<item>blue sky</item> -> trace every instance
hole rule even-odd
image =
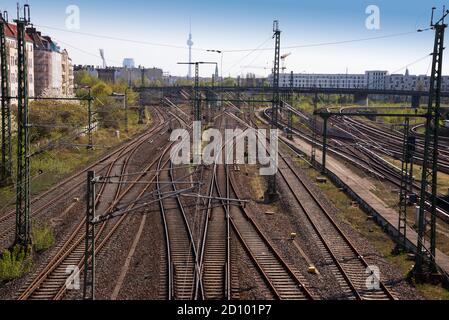
[[[282,46],[295,46],[375,37],[410,32],[429,26],[431,7],[436,6],[440,15],[444,1],[400,0],[374,0],[370,1],[356,0],[337,1],[333,0],[231,0],[224,1],[204,0],[187,1],[183,0],[132,0],[126,1],[106,0],[30,0],[32,22],[45,33],[53,37],[63,48],[67,48],[75,63],[100,65],[99,48],[104,48],[108,65],[119,65],[126,56],[134,58],[137,64],[160,67],[174,75],[186,75],[186,67],[176,64],[189,58],[186,43],[191,18],[194,45],[193,60],[210,61],[220,61],[219,55],[197,49],[216,49],[227,50],[250,49],[258,47],[269,48],[273,46],[272,33],[272,20],[279,19],[282,32]],[[433,31],[388,38],[335,45],[283,49],[282,53],[293,53],[286,60],[287,71],[318,73],[345,73],[347,68],[351,74],[374,69],[403,72],[402,68],[432,52]],[[273,50],[262,51],[226,52],[223,57],[223,72],[234,76],[251,72],[265,76],[269,71],[262,68],[272,64]],[[80,8],[80,29],[76,33],[66,30],[66,7],[74,4]],[[380,30],[368,30],[364,24],[368,16],[365,12],[368,5],[377,5],[380,10]],[[411,73],[423,74],[428,72],[430,57],[409,66]],[[16,0],[0,0],[0,8],[8,10],[14,17]],[[85,35],[80,32],[138,41],[134,43]],[[203,76],[211,75],[213,66],[204,66],[201,71]],[[176,48],[149,45],[140,42],[162,43],[180,47]],[[449,74],[449,61],[445,70],[445,74]]]

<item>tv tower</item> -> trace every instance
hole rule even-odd
[[[189,46],[189,63],[193,62],[192,61],[192,47],[194,44],[192,40],[191,25],[191,20],[190,22],[190,26],[189,37],[187,41],[187,45]],[[188,77],[189,79],[192,78],[192,64],[189,64],[188,67]]]

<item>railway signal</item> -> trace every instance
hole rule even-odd
[[[178,62],[178,64],[196,65],[195,66],[195,78],[194,91],[195,95],[194,96],[194,121],[201,121],[201,96],[199,82],[199,65],[204,64],[213,64],[217,66],[217,62]]]

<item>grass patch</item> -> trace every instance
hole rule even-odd
[[[444,288],[440,285],[420,284],[415,284],[418,289],[427,299],[432,300],[449,300],[449,291]]]
[[[32,259],[30,253],[25,250],[26,249],[16,246],[11,251],[7,250],[4,251],[0,260],[0,281],[5,282],[13,280],[21,277],[30,271],[32,266]]]
[[[37,225],[33,225],[31,232],[33,243],[34,250],[39,253],[47,250],[54,245],[55,239],[53,232],[49,226],[41,224],[35,224]]]

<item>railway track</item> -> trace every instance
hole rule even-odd
[[[59,246],[55,248],[55,253],[42,269],[37,271],[26,285],[19,293],[18,300],[58,300],[63,298],[67,290],[66,283],[70,275],[70,271],[75,267],[81,270],[84,264],[85,217],[83,218],[66,240],[62,242]],[[112,201],[106,203],[105,195],[106,185],[103,184],[96,199],[96,207],[104,214],[111,212],[118,204],[135,186],[142,178],[148,175],[148,171],[157,163],[157,159],[145,168],[145,170],[124,191],[120,183],[116,185]],[[95,255],[103,248],[126,218],[126,214],[112,222],[106,221],[99,226],[96,235],[96,241],[98,244],[95,251]],[[147,140],[147,136],[145,139],[139,139],[139,143],[133,143],[131,149],[130,148],[119,166],[118,163],[121,158],[114,159],[109,168],[106,174],[111,174],[114,168],[119,171],[120,182],[122,182],[129,162],[142,145]],[[136,200],[139,200],[150,186],[152,181],[150,181],[140,192]],[[134,204],[127,207],[132,208]]]
[[[348,117],[345,117],[341,119],[337,119],[337,123],[343,127],[342,130],[346,130],[348,132],[354,137],[358,139],[369,137],[369,140],[366,142],[368,146],[374,147],[380,153],[392,156],[397,159],[402,160],[402,152],[403,136],[401,136],[399,132],[397,134],[385,131],[373,126],[364,123]],[[446,173],[449,173],[449,151],[443,143],[440,148],[439,170]],[[422,157],[424,145],[423,139],[417,138],[417,150],[415,156],[416,162],[422,163],[423,159]]]
[[[340,228],[332,216],[300,175],[282,152],[278,152],[280,161],[278,168],[279,175],[285,183],[290,193],[294,198],[298,206],[304,214],[314,233],[313,237],[319,250],[323,256],[325,265],[330,267],[338,282],[342,291],[341,299],[374,300],[394,300],[395,297],[379,278],[378,287],[368,288],[366,280],[370,272],[369,265],[363,257]]]
[[[371,150],[362,145],[357,144],[353,145],[344,140],[331,139],[332,144],[328,145],[328,151],[359,168],[378,178],[386,181],[397,187],[401,187],[401,176],[400,169],[394,167],[386,161],[382,159]],[[444,221],[449,222],[449,203],[442,195],[438,197],[438,216]],[[293,132],[310,143],[312,143],[313,139],[311,135],[306,134],[294,127]],[[413,185],[413,191],[419,194],[421,189],[420,185],[416,180]],[[320,141],[314,141],[318,148],[322,146]],[[268,117],[267,109],[263,116]],[[295,148],[290,144],[291,149],[295,150]],[[281,127],[286,124],[281,123]]]
[[[158,194],[160,209],[164,226],[166,249],[167,264],[166,268],[167,272],[167,298],[170,300],[193,300],[197,294],[202,294],[202,289],[197,287],[202,285],[198,280],[197,251],[189,223],[187,219],[185,210],[179,196],[165,196],[161,191]],[[174,179],[173,166],[172,162],[168,161],[169,170],[166,170],[161,157],[157,167],[158,174],[156,180],[158,190],[166,190],[173,195],[177,193],[176,183]],[[163,187],[168,185],[170,187]]]
[[[229,181],[223,165],[219,165],[217,160],[213,166],[209,188],[206,216],[204,220],[203,233],[199,263],[201,272],[200,273],[203,281],[204,299],[211,300],[231,300],[231,261],[230,232],[229,209],[229,203],[222,200],[219,201],[222,205],[214,205],[212,197],[223,198],[220,189],[220,183],[225,183],[226,196],[229,200]],[[221,155],[221,151],[217,156],[216,161]]]
[[[277,299],[286,300],[310,300],[314,298],[305,285],[305,280],[298,271],[288,265],[261,230],[257,224],[250,216],[246,208],[240,207],[235,210],[231,210],[231,224],[238,238],[253,261],[256,267],[263,277],[270,290]],[[232,191],[238,199],[240,195],[236,191],[235,183],[231,176],[230,181]]]
[[[73,192],[79,192],[80,188],[84,186],[85,173],[90,170],[96,170],[98,174],[102,174],[107,175],[113,167],[116,162],[125,154],[129,152],[136,145],[140,146],[144,143],[157,131],[161,130],[160,125],[164,125],[165,117],[159,111],[155,113],[159,121],[149,130],[130,142],[119,147],[111,153],[96,161],[84,169],[68,177],[47,191],[32,199],[32,206],[31,210],[32,218],[35,218],[47,211],[62,200],[71,197],[79,196],[80,195]],[[11,236],[15,229],[14,223],[15,211],[13,210],[0,217],[0,241],[4,240],[8,237]],[[43,202],[40,206],[37,204]]]
[[[229,210],[231,226],[240,241],[270,290],[275,298],[282,300],[312,300],[314,297],[307,287],[305,278],[294,268],[290,266],[262,231],[249,212],[249,209],[243,206],[231,206]],[[229,181],[226,187],[226,194],[228,198],[243,199],[238,188],[233,175],[230,174],[228,166],[225,166],[226,180]],[[232,118],[240,120],[232,114]]]
[[[380,280],[379,287],[373,289],[367,288],[366,280],[369,265],[347,237],[339,227],[331,215],[289,162],[283,154],[279,153],[281,161],[279,168],[279,173],[304,214],[305,214],[318,240],[318,247],[323,254],[326,264],[333,263],[332,270],[344,293],[342,297],[346,299],[371,300],[394,300],[394,296]]]

